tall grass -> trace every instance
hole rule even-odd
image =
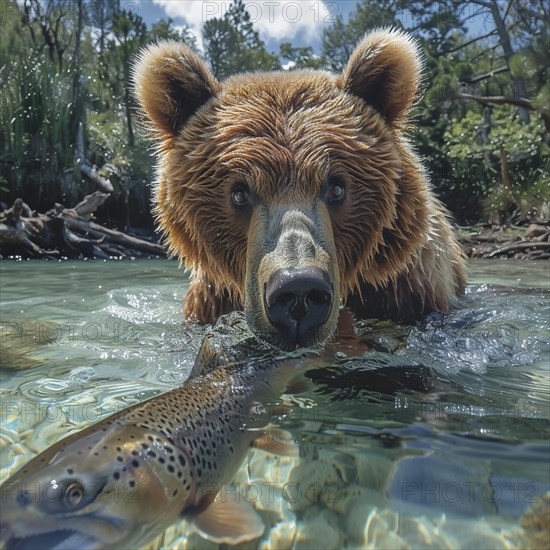
[[[75,101],[73,90],[73,78],[69,68],[60,74],[51,62],[41,58],[13,61],[1,68],[2,90],[0,97],[0,170],[2,199],[9,204],[18,196],[42,212],[60,200],[70,206],[79,195],[78,191],[81,181],[81,175],[75,163],[74,143],[77,125],[83,120],[84,106],[82,101]]]

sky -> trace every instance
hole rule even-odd
[[[290,42],[295,46],[312,46],[316,52],[320,49],[323,30],[334,21],[336,16],[341,13],[346,20],[349,13],[355,9],[357,0],[244,0],[255,27],[268,50],[278,52],[281,42]],[[121,5],[127,4],[127,9],[136,9],[148,25],[159,18],[172,17],[176,26],[188,25],[197,37],[200,46],[201,29],[204,22],[210,18],[223,16],[231,4],[230,0],[127,0],[122,0]]]
[[[244,0],[255,28],[266,45],[268,51],[278,53],[280,44],[284,42],[291,42],[294,47],[312,46],[314,52],[320,53],[323,30],[333,22],[339,14],[347,21],[350,13],[354,11],[360,0]],[[137,11],[148,25],[161,18],[172,18],[176,27],[188,26],[197,38],[197,45],[202,48],[201,28],[209,18],[222,17],[231,4],[231,0],[120,0],[121,7]],[[474,36],[486,32],[486,22],[481,16],[469,19],[469,28],[467,34]],[[409,16],[405,10],[398,15],[406,26]]]

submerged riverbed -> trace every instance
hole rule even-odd
[[[526,535],[519,518],[549,491],[550,390],[550,264],[534,262],[488,261],[470,263],[470,286],[458,309],[447,315],[432,315],[413,327],[381,322],[358,323],[358,329],[371,349],[359,358],[342,356],[332,369],[311,372],[311,388],[304,393],[284,398],[291,410],[278,423],[300,442],[300,458],[278,458],[259,451],[252,452],[236,479],[238,494],[254,503],[268,527],[261,541],[240,545],[247,548],[337,548],[344,547],[401,548],[502,548],[526,546]],[[53,442],[127,406],[178,386],[189,374],[205,329],[181,322],[181,309],[188,281],[176,262],[162,261],[1,262],[0,267],[1,287],[1,384],[0,481]],[[213,548],[182,522],[172,528],[153,547]]]

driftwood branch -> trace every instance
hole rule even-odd
[[[84,147],[84,134],[82,125],[80,125],[77,132],[76,147],[76,155],[80,168],[82,174],[96,184],[101,191],[108,193],[112,193],[114,189],[109,179],[101,177],[98,172],[96,166],[93,165],[86,159]]]
[[[550,242],[538,242],[522,241],[520,242],[516,242],[506,246],[498,248],[490,253],[484,255],[483,257],[489,259],[502,255],[506,255],[511,252],[518,252],[528,250],[546,250],[550,251]]]
[[[31,213],[28,207],[21,199],[17,199],[11,208],[0,213],[0,254],[42,258],[57,258],[59,254],[73,258],[83,257],[100,258],[135,256],[166,256],[166,250],[162,245],[132,236],[113,229],[106,228],[90,220],[91,216],[99,206],[110,196],[99,191],[87,196],[73,208],[64,208],[63,205],[57,204],[45,214]]]
[[[87,196],[73,208],[78,216],[83,217],[81,218],[89,219],[91,216],[97,209],[100,206],[106,201],[109,196],[108,194],[97,191]]]
[[[97,185],[99,189],[107,193],[110,193],[114,191],[114,189],[109,179],[101,177],[97,171],[97,168],[87,161],[87,159],[80,157],[80,169],[83,175],[89,179]]]

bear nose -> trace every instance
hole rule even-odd
[[[333,291],[327,274],[321,269],[314,267],[307,267],[303,268],[291,268],[281,269],[274,272],[265,287],[265,299],[267,314],[271,324],[284,331],[285,339],[300,344],[311,340],[315,328],[323,324],[329,316],[333,298]]]

